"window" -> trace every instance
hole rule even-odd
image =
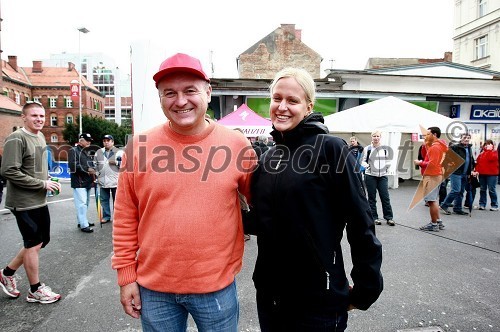
[[[75,121],[74,120],[73,114],[70,113],[66,115],[66,123],[71,124]]]
[[[50,125],[53,126],[57,126],[57,115],[53,113],[52,113],[50,117]]]
[[[72,108],[73,106],[73,102],[70,97],[65,97],[65,100],[66,108]]]
[[[486,15],[487,13],[487,1],[485,0],[478,0],[478,17],[481,17]]]
[[[33,101],[40,103],[40,97],[33,97]]]
[[[26,95],[25,98],[25,102],[28,102],[30,99],[28,95]]]
[[[488,56],[488,52],[487,48],[488,44],[487,36],[482,36],[482,37],[475,39],[475,45],[476,55],[475,59],[480,59],[485,57]]]
[[[53,133],[52,135],[51,133],[51,142],[53,143],[58,142],[58,138],[57,134]]]
[[[57,106],[56,107],[57,103],[57,98],[55,97],[50,97],[49,100],[49,107],[52,108],[56,108]]]
[[[19,92],[16,91],[15,94],[15,102],[18,104],[20,104],[20,96]]]

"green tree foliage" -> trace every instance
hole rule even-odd
[[[115,146],[120,147],[125,145],[127,136],[131,134],[132,130],[131,129],[130,123],[120,126],[117,124],[101,118],[93,117],[87,115],[83,115],[82,120],[83,133],[89,133],[94,139],[94,144],[102,146],[102,137],[108,134],[114,136]],[[73,123],[69,124],[67,123],[63,132],[63,137],[70,145],[74,145],[78,141],[79,131],[79,118]]]

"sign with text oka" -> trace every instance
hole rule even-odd
[[[470,120],[500,120],[500,105],[472,105],[471,107]]]

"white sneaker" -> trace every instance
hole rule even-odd
[[[41,286],[39,286],[38,290],[33,293],[30,290],[26,299],[27,301],[32,303],[37,302],[44,304],[47,304],[52,303],[57,301],[61,298],[60,294],[55,293],[50,290],[52,289],[44,284],[41,284]]]
[[[11,297],[16,298],[20,296],[20,293],[18,289],[17,291],[16,281],[14,276],[5,276],[3,272],[5,272],[3,268],[1,271],[0,269],[0,286],[5,293],[6,294]]]
[[[374,221],[375,225],[381,225],[382,223],[382,219],[377,219]]]

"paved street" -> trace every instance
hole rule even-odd
[[[421,232],[418,228],[429,220],[428,208],[419,203],[411,212],[408,207],[416,188],[417,181],[406,181],[397,189],[390,190],[396,224],[394,228],[384,224],[377,227],[377,235],[384,246],[383,270],[385,289],[379,300],[366,312],[356,310],[350,313],[348,331],[400,331],[435,326],[434,331],[500,331],[500,289],[498,285],[500,273],[500,213],[474,210],[471,217],[458,215],[442,216],[446,229],[438,233]],[[109,267],[112,250],[111,237],[112,229],[110,223],[96,228],[94,234],[84,234],[77,229],[71,190],[68,183],[64,183],[61,195],[49,198],[52,221],[52,238],[50,244],[41,251],[41,280],[63,295],[62,300],[55,304],[45,305],[26,303],[25,298],[28,286],[26,275],[22,267],[17,274],[19,288],[22,293],[19,299],[10,299],[0,292],[0,314],[1,330],[5,332],[32,331],[141,331],[140,322],[125,315],[120,306],[115,272]],[[238,278],[241,311],[240,331],[259,331],[254,298],[254,289],[251,276],[257,251],[255,237],[246,243],[244,267]],[[0,209],[0,268],[4,267],[23,244],[15,220],[1,204]],[[347,241],[343,240],[347,271],[350,267]],[[89,215],[92,220],[96,220],[95,201],[91,203]],[[192,322],[188,331],[197,331]]]

